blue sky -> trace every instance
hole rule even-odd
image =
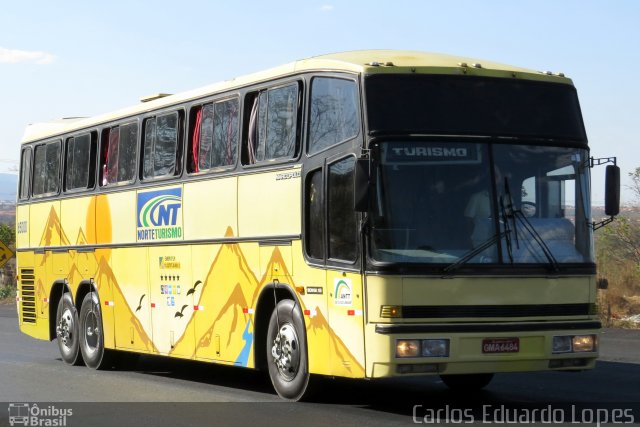
[[[17,167],[18,143],[27,124],[62,117],[94,115],[137,103],[140,97],[159,92],[176,93],[314,55],[345,50],[383,48],[428,51],[480,58],[540,70],[562,71],[573,80],[578,90],[593,157],[618,156],[625,184],[629,172],[640,166],[640,117],[635,106],[640,100],[640,85],[635,75],[640,66],[640,2],[634,0],[600,1],[577,0],[459,1],[331,1],[227,1],[151,2],[114,0],[107,2],[61,0],[57,2],[35,0],[27,2],[4,2],[0,11],[0,172]],[[593,172],[593,202],[603,201],[603,168]],[[623,202],[632,202],[631,193],[623,190]]]

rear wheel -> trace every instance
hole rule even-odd
[[[266,348],[269,374],[273,385],[279,396],[286,399],[296,401],[301,399],[307,391],[309,380],[307,349],[306,338],[303,319],[299,307],[291,300],[283,300],[278,303],[271,316],[267,334],[267,343]]]
[[[440,375],[440,377],[445,384],[452,390],[460,392],[470,392],[480,390],[487,386],[491,381],[494,375],[493,373],[486,373],[482,374],[472,374],[450,375]]]
[[[90,292],[85,297],[82,303],[79,317],[80,321],[80,338],[79,342],[82,355],[86,365],[91,368],[96,369],[104,369],[110,367],[110,353],[104,347],[103,327],[99,300],[96,292]]]
[[[56,314],[56,332],[58,347],[61,355],[64,362],[71,365],[78,365],[82,363],[82,359],[79,348],[79,325],[78,314],[70,294],[66,292],[59,302]]]

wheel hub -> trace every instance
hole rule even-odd
[[[86,315],[85,322],[86,331],[85,340],[88,350],[95,351],[98,345],[99,341],[100,330],[98,326],[98,320],[95,313],[93,311],[89,311]]]
[[[271,350],[275,365],[277,366],[280,373],[285,379],[289,381],[294,379],[298,371],[300,359],[300,354],[298,338],[295,330],[291,324],[286,324],[281,326],[273,342]]]
[[[66,307],[59,321],[58,325],[56,329],[56,334],[59,340],[61,340],[64,345],[70,348],[73,342],[74,319],[71,310]]]

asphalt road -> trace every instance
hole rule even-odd
[[[497,375],[487,389],[473,396],[461,396],[450,391],[436,377],[413,379],[374,381],[359,381],[320,379],[317,383],[322,391],[310,403],[283,403],[273,391],[268,378],[259,373],[248,370],[154,357],[142,357],[132,369],[96,372],[85,367],[71,367],[61,362],[56,343],[35,340],[18,332],[15,306],[0,305],[0,426],[9,425],[9,414],[15,414],[15,404],[28,402],[31,413],[66,426],[83,425],[259,425],[298,426],[409,425],[417,423],[466,424],[486,425],[485,420],[500,424],[512,420],[524,425],[537,407],[540,421],[555,419],[569,423],[577,419],[594,424],[598,420],[640,423],[640,331],[606,329],[601,338],[601,358],[595,370],[578,373],[547,372]]]

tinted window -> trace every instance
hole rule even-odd
[[[169,114],[145,120],[144,161],[143,177],[148,178],[172,175],[176,173],[177,142],[178,140],[178,112]]]
[[[354,137],[358,134],[359,130],[358,99],[356,83],[352,81],[333,78],[315,78],[312,83],[311,96],[311,103],[309,131],[309,152],[314,153],[323,149]]]
[[[35,150],[35,156],[33,186],[33,194],[37,195],[57,192],[59,187],[60,151],[60,141],[54,142],[37,146]]]
[[[294,84],[287,86],[268,90],[260,93],[253,102],[249,127],[247,162],[251,163],[279,159],[293,158],[296,154],[298,109],[298,84]]]
[[[191,167],[190,172],[197,172],[219,167],[234,165],[236,160],[239,130],[238,125],[238,112],[239,104],[237,99],[207,104],[198,108],[195,118],[194,131],[192,135],[192,147],[191,154],[193,158],[190,164],[197,165]]]
[[[354,190],[353,173],[355,162],[355,157],[348,157],[329,166],[328,189],[329,258],[351,261],[356,260],[356,216],[353,205],[354,197]]]
[[[518,79],[489,78],[469,76],[412,75],[374,75],[366,78],[365,83],[369,127],[371,132],[472,135],[526,136],[586,141],[586,137],[576,91],[571,85],[566,84],[530,81]]]
[[[19,195],[20,199],[24,199],[28,198],[29,194],[29,180],[31,168],[31,149],[24,149],[22,152],[21,161],[20,184],[20,193]]]
[[[324,259],[323,222],[324,217],[323,210],[323,193],[322,170],[321,169],[308,173],[306,185],[306,204],[305,208],[306,214],[306,224],[305,243],[308,256],[312,258],[320,259]]]
[[[89,179],[91,159],[91,134],[86,134],[76,137],[72,137],[67,140],[66,169],[65,175],[66,187],[67,190],[89,187]]]
[[[102,138],[102,185],[112,184],[126,182],[130,182],[134,179],[135,173],[137,146],[137,137],[138,127],[136,122],[113,127],[104,131]]]

